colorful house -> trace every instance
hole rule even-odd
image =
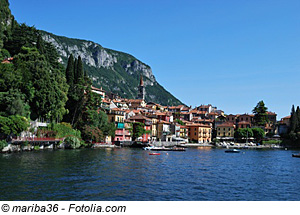
[[[130,125],[126,123],[125,122],[125,112],[122,110],[118,108],[115,108],[111,109],[107,115],[108,115],[109,122],[115,123],[116,128],[114,141],[131,141],[131,134],[129,130],[130,129]]]
[[[138,115],[136,115],[128,119],[128,123],[129,122],[133,123],[133,126],[135,126],[137,125],[133,122],[139,122],[144,124],[144,128],[146,132],[146,133],[141,136],[143,137],[140,137],[137,139],[143,142],[147,142],[151,140],[151,136],[152,130],[151,131],[152,125],[152,120],[140,114]],[[133,129],[134,131],[134,128]]]
[[[211,142],[211,130],[212,132],[211,126],[207,125],[199,124],[189,124],[185,125],[188,127],[188,134],[190,141],[194,142],[201,143]]]
[[[219,139],[226,138],[234,138],[234,129],[235,127],[233,123],[229,122],[227,122],[217,125],[217,129],[216,127],[217,133],[217,138],[221,138]]]

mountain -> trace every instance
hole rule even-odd
[[[54,45],[60,56],[60,60],[62,64],[66,65],[68,57],[71,53],[75,57],[81,56],[85,68],[89,76],[93,81],[93,85],[97,87],[101,87],[105,90],[117,94],[122,97],[127,98],[136,98],[138,90],[139,81],[142,74],[146,91],[146,102],[155,102],[164,105],[178,105],[182,103],[158,83],[155,78],[150,67],[129,54],[105,48],[98,44],[91,41],[67,38],[68,37],[58,36],[45,31],[40,31],[44,40]]]

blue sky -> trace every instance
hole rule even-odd
[[[49,1],[29,0],[10,0],[10,7],[18,22],[22,23],[63,36],[90,40],[98,43],[107,48],[129,53],[150,66],[159,83],[183,102],[188,105],[212,104],[228,113],[250,113],[259,100],[263,100],[270,111],[274,111],[278,114],[278,118],[289,115],[292,104],[300,105],[300,95],[299,91],[300,81],[300,0],[253,0],[249,1],[243,0],[153,0],[66,0],[62,1],[54,0]]]

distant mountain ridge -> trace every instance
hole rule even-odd
[[[103,87],[104,90],[112,92],[126,98],[136,98],[139,81],[141,74],[143,77],[146,90],[146,101],[159,103],[163,105],[178,105],[182,103],[158,83],[155,78],[150,67],[129,54],[105,48],[98,44],[91,41],[67,38],[68,37],[58,36],[45,31],[40,31],[44,40],[53,44],[57,50],[60,56],[60,60],[65,66],[69,55],[72,54],[76,57],[80,56],[84,64],[85,70],[87,70],[89,76],[93,81],[94,86],[99,87]]]

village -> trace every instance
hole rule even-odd
[[[211,104],[203,105],[194,108],[183,105],[173,106],[165,106],[151,102],[145,103],[145,87],[141,76],[138,88],[138,95],[136,99],[127,99],[121,98],[116,95],[111,93],[107,93],[103,90],[98,88],[92,87],[92,92],[97,93],[102,99],[102,108],[107,114],[110,122],[115,123],[116,129],[114,138],[106,137],[106,143],[126,144],[135,141],[132,137],[132,126],[135,123],[142,123],[146,132],[135,140],[145,143],[163,142],[166,143],[184,143],[205,144],[213,142],[234,142],[235,138],[234,134],[237,129],[242,128],[252,128],[254,114],[226,114],[221,110]],[[279,139],[282,134],[286,133],[289,125],[289,116],[281,119],[281,121],[277,122],[277,114],[273,112],[267,112],[268,122],[263,128],[266,137],[273,139]]]

